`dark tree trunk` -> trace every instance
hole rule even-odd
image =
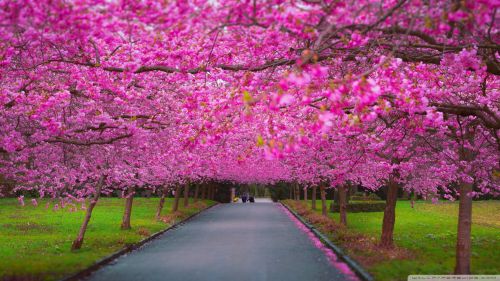
[[[162,191],[162,192],[159,203],[156,214],[156,218],[158,221],[161,217],[161,213],[164,205],[166,195],[168,191],[166,187],[164,187]]]
[[[289,189],[289,199],[293,199],[293,187],[290,186]]]
[[[207,185],[206,184],[202,184],[201,188],[202,190],[201,198],[202,200],[206,200],[207,198],[206,199],[207,194],[206,196],[207,192],[206,193],[207,189]]]
[[[473,185],[468,183],[461,183],[460,190],[460,201],[459,206],[458,227],[457,237],[456,252],[456,257],[455,274],[470,274],[471,241],[471,234],[472,212],[472,198],[467,194],[472,191]]]
[[[209,195],[209,199],[212,200],[214,199],[214,192],[215,194],[214,189],[215,189],[213,184],[210,184],[209,187],[209,191],[208,189]]]
[[[180,198],[181,192],[181,188],[183,188],[179,185],[177,185],[175,190],[174,201],[172,208],[172,212],[176,212],[178,210]]]
[[[303,189],[304,193],[304,200],[307,204],[308,199],[307,194],[307,188],[305,188]]]
[[[406,199],[407,200],[411,199],[411,192],[406,190],[403,192],[403,194],[402,198]]]
[[[184,200],[183,205],[184,207],[188,207],[189,205],[189,192],[190,184],[188,181],[185,185],[184,190]]]
[[[338,188],[339,203],[340,223],[345,226],[347,226],[347,193],[348,189],[346,185],[340,185]]]
[[[199,184],[196,184],[195,187],[194,198],[194,202],[197,202],[198,201],[199,193]]]
[[[215,200],[217,186],[214,184],[212,187],[212,193],[211,200]]]
[[[106,176],[101,176],[97,184],[95,193],[94,193],[93,197],[90,201],[88,208],[87,208],[84,220],[80,228],[77,238],[73,241],[71,249],[76,250],[80,249],[83,243],[86,230],[88,225],[91,218],[92,212],[97,203],[100,196],[101,190],[104,183],[105,177]]]
[[[386,206],[384,212],[382,229],[381,242],[381,247],[389,248],[393,247],[393,235],[396,215],[395,210],[396,209],[397,197],[399,186],[393,176],[389,177],[387,193]]]
[[[320,192],[322,207],[322,214],[323,216],[327,216],[328,214],[326,199],[326,194],[325,187],[322,183],[320,186]]]
[[[121,227],[122,230],[126,230],[131,229],[131,215],[133,202],[135,190],[135,186],[134,188],[133,186],[128,188],[127,194],[125,202],[125,206]]]
[[[316,210],[317,209],[316,204],[317,190],[317,186],[315,186],[317,185],[313,186],[312,193],[312,205],[311,205],[313,210]]]

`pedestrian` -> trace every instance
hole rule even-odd
[[[242,200],[243,203],[247,203],[246,202],[249,198],[249,194],[247,191],[243,193]]]

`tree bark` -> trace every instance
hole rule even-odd
[[[215,188],[213,184],[210,184],[209,187],[209,191],[208,189],[209,195],[209,199],[212,200],[214,199],[215,193]]]
[[[340,185],[338,188],[339,203],[340,223],[345,226],[347,226],[347,186],[343,185]]]
[[[184,207],[188,207],[189,205],[189,192],[190,184],[188,181],[185,185],[184,190],[184,200],[183,205]]]
[[[208,184],[210,185],[207,185],[207,198],[208,200],[212,200],[212,191],[213,187],[212,184]]]
[[[460,188],[460,201],[459,205],[458,228],[457,236],[456,253],[456,257],[455,274],[470,274],[471,241],[471,234],[472,212],[472,198],[467,194],[472,191],[473,185],[469,183],[462,182]]]
[[[311,205],[313,210],[316,210],[317,209],[316,204],[317,188],[317,186],[313,186],[312,193],[312,205]]]
[[[210,200],[215,200],[217,186],[215,185],[213,185],[212,188],[212,194],[211,198],[213,198]]]
[[[307,187],[306,187],[303,189],[304,193],[304,200],[307,204],[308,199],[307,194]]]
[[[172,212],[176,212],[178,209],[180,198],[181,192],[181,188],[183,188],[179,185],[177,185],[175,190],[174,201],[172,208]]]
[[[322,207],[322,215],[326,217],[328,214],[326,199],[326,194],[325,187],[322,183],[320,186],[320,192]]]
[[[388,186],[386,202],[386,206],[384,212],[382,229],[381,240],[381,246],[387,248],[392,248],[394,244],[393,243],[393,235],[396,215],[395,211],[397,200],[397,195],[399,187],[398,183],[396,181],[392,175],[388,182]]]
[[[85,217],[83,222],[80,228],[77,238],[73,241],[72,245],[71,250],[76,250],[80,249],[83,243],[86,230],[92,214],[92,212],[97,203],[100,196],[101,190],[104,183],[105,177],[106,176],[101,176],[97,184],[95,192],[92,198],[86,211]]]
[[[156,214],[156,218],[158,221],[161,217],[161,213],[164,205],[165,199],[167,192],[168,192],[166,187],[164,187],[161,195],[159,203]]]
[[[199,198],[199,184],[196,184],[195,187],[194,198],[194,202],[197,202]]]
[[[411,193],[409,191],[405,190],[404,190],[403,194],[403,198],[408,200],[411,199]]]
[[[206,184],[202,184],[201,189],[202,193],[201,194],[201,198],[202,200],[206,200],[207,199],[206,196],[207,186]]]
[[[122,230],[126,230],[131,229],[131,216],[133,201],[135,191],[135,187],[133,186],[128,188],[125,202],[125,206],[121,227]]]

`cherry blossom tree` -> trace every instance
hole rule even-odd
[[[41,1],[23,0],[0,3],[0,12],[0,175],[16,183],[15,192],[36,191],[41,197],[70,198],[76,201],[90,198],[87,214],[73,248],[81,247],[86,228],[101,193],[124,193],[125,207],[122,228],[129,228],[135,187],[162,188],[164,197],[169,188],[176,188],[174,205],[178,206],[182,184],[187,201],[190,183],[223,181],[271,184],[281,181],[313,187],[313,201],[319,185],[325,214],[324,187],[334,187],[344,194],[349,183],[357,183],[373,190],[388,185],[387,207],[384,216],[381,245],[392,246],[397,191],[402,188],[422,195],[444,193],[447,199],[460,199],[456,274],[470,274],[470,236],[472,197],[484,194],[498,195],[500,190],[500,121],[498,0],[436,1],[391,0],[333,1],[324,0],[180,1]],[[342,199],[342,220],[346,225],[345,203]],[[164,199],[156,212],[160,216]]]

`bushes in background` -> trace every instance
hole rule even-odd
[[[356,212],[383,212],[386,206],[386,205],[385,201],[352,201],[347,204],[347,212],[355,213]],[[330,208],[330,212],[339,212],[339,205],[337,204],[332,204]]]

